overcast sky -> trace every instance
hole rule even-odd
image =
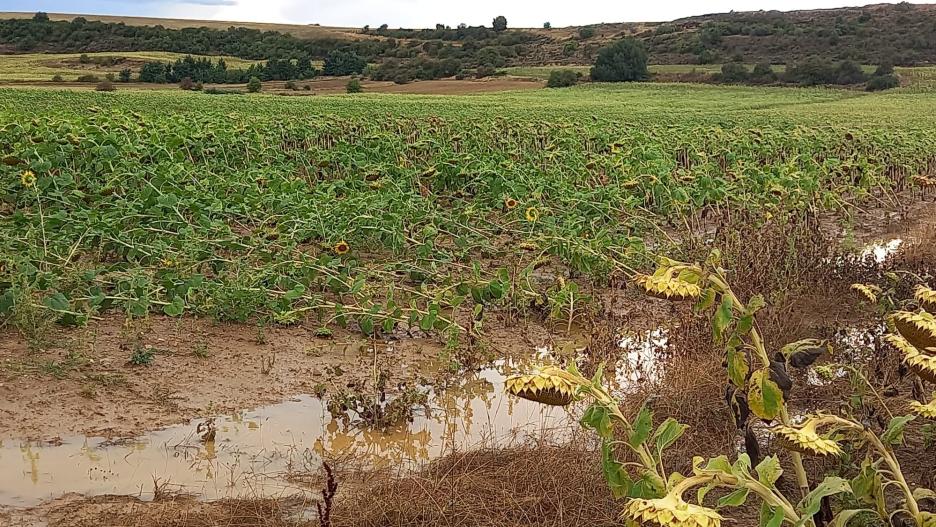
[[[393,27],[428,27],[441,23],[453,26],[463,22],[472,25],[490,25],[494,15],[505,15],[511,27],[539,27],[548,20],[554,27],[602,22],[663,21],[693,15],[740,10],[789,10],[840,7],[859,3],[837,0],[725,0],[703,1],[680,0],[459,0],[110,0],[0,0],[0,11],[29,11],[146,16],[155,17],[291,23],[297,24],[316,23],[324,25],[359,27],[368,24],[374,27],[386,23]]]

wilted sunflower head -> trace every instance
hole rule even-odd
[[[558,406],[565,406],[573,402],[576,392],[581,382],[574,376],[559,368],[548,366],[537,369],[534,373],[509,376],[505,382],[507,392],[525,399],[544,404]]]
[[[930,348],[922,351],[914,346],[906,339],[899,335],[893,334],[889,334],[884,337],[886,341],[903,354],[903,359],[910,369],[922,379],[929,382],[936,383],[936,349]]]
[[[920,285],[915,289],[914,296],[915,298],[923,309],[932,314],[936,314],[936,291],[926,286]]]
[[[877,295],[881,293],[881,289],[879,287],[872,284],[866,284],[856,283],[851,285],[851,289],[859,293],[866,300],[873,304],[877,304]]]
[[[334,252],[339,255],[345,254],[349,252],[350,248],[349,244],[343,240],[342,240],[335,244],[334,248]]]
[[[638,274],[634,279],[635,283],[642,287],[645,293],[655,297],[672,300],[685,300],[699,297],[701,294],[701,287],[696,284],[682,280],[677,277],[674,277],[669,273],[659,276]]]
[[[920,350],[925,352],[929,348],[936,348],[936,316],[922,311],[917,313],[905,311],[899,311],[894,313],[890,316],[890,320],[901,336],[912,345]]]
[[[505,207],[509,210],[515,208],[518,204],[517,200],[511,197],[508,197],[504,199],[504,203]]]
[[[773,429],[783,447],[789,450],[805,454],[826,455],[840,455],[844,452],[836,441],[819,435],[816,430],[817,423],[815,419],[809,419],[801,427],[779,426]]]
[[[539,213],[535,207],[528,207],[525,212],[525,217],[527,221],[532,222],[537,221],[539,217]]]
[[[679,495],[670,494],[662,498],[656,499],[631,499],[620,516],[628,525],[657,525],[663,527],[720,527],[722,516],[713,509],[685,502]]]
[[[37,178],[34,173],[30,170],[25,170],[21,175],[21,184],[26,187],[32,187],[36,185]]]
[[[933,399],[929,403],[923,404],[913,400],[910,405],[913,412],[923,417],[934,419],[936,419],[936,393],[933,393]]]

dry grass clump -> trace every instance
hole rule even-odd
[[[431,464],[421,473],[396,478],[388,474],[374,474],[369,481],[353,492],[341,494],[337,499],[332,521],[334,526],[399,526],[422,525],[445,526],[519,526],[524,525],[589,526],[614,524],[619,510],[609,491],[600,469],[600,456],[590,441],[583,437],[562,446],[535,444],[506,449],[489,449],[451,454]]]
[[[311,501],[307,503],[295,498],[276,499],[272,498],[227,499],[210,502],[201,502],[190,496],[173,495],[149,503],[132,497],[118,496],[103,496],[65,503],[54,507],[47,513],[48,527],[283,527],[309,527],[317,525],[316,521],[304,519],[297,512],[313,505]]]

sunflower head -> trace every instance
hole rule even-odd
[[[881,289],[877,286],[872,284],[866,284],[856,283],[851,285],[851,289],[861,295],[861,297],[873,304],[877,304],[877,295],[881,293]]]
[[[528,207],[525,212],[525,217],[527,221],[532,222],[537,221],[539,217],[539,213],[535,207]]]
[[[554,367],[542,367],[529,374],[514,375],[507,378],[505,384],[507,392],[522,398],[548,405],[565,406],[574,401],[576,391],[580,384],[576,377],[561,369]]]
[[[936,348],[936,316],[926,312],[918,312],[898,311],[891,315],[890,320],[901,336],[912,345],[921,351],[928,352],[928,348]],[[929,354],[936,354],[935,350]]]
[[[349,244],[343,240],[335,244],[334,248],[334,252],[339,255],[343,255],[349,252],[350,248]]]
[[[685,502],[681,497],[675,494],[670,494],[662,498],[656,499],[631,499],[620,516],[628,525],[671,527],[720,527],[722,519],[721,515],[713,509]]]
[[[819,435],[816,431],[816,423],[815,419],[809,419],[801,427],[779,426],[773,429],[783,447],[789,450],[806,454],[825,455],[841,455],[843,452],[839,444],[835,441]]]
[[[25,170],[21,175],[21,184],[26,187],[30,188],[36,186],[37,179],[34,173],[30,170]]]
[[[895,334],[889,334],[884,337],[886,341],[903,354],[903,360],[915,374],[924,380],[932,383],[936,383],[936,349],[927,349],[925,353],[914,346],[906,339],[899,335]]]
[[[933,393],[933,399],[929,403],[923,404],[913,400],[910,405],[913,412],[925,418],[936,419],[936,393]]]
[[[936,290],[930,289],[929,287],[921,285],[916,288],[914,294],[915,298],[923,309],[932,314],[936,314]]]
[[[517,205],[518,204],[517,200],[511,197],[508,197],[504,199],[504,205],[508,211],[509,210],[514,209]]]
[[[699,285],[665,274],[661,276],[638,274],[634,280],[644,291],[647,295],[670,300],[685,300],[699,297],[702,292]]]

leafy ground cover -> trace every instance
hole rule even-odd
[[[667,237],[666,227],[720,206],[756,212],[764,218],[808,209],[847,211],[854,204],[886,201],[891,190],[926,182],[933,169],[935,95],[924,93],[864,94],[836,91],[645,85],[614,87],[595,85],[570,90],[456,97],[406,96],[341,96],[299,100],[260,96],[221,97],[189,93],[88,93],[3,90],[1,107],[3,164],[0,168],[0,254],[0,313],[21,328],[30,328],[38,315],[77,325],[110,308],[131,316],[200,314],[221,320],[293,323],[312,317],[324,327],[348,326],[369,335],[416,328],[459,342],[483,316],[484,306],[521,310],[546,304],[557,317],[574,319],[578,283],[604,283],[616,276],[630,276]],[[567,279],[557,285],[536,280],[537,268],[557,264]]]

